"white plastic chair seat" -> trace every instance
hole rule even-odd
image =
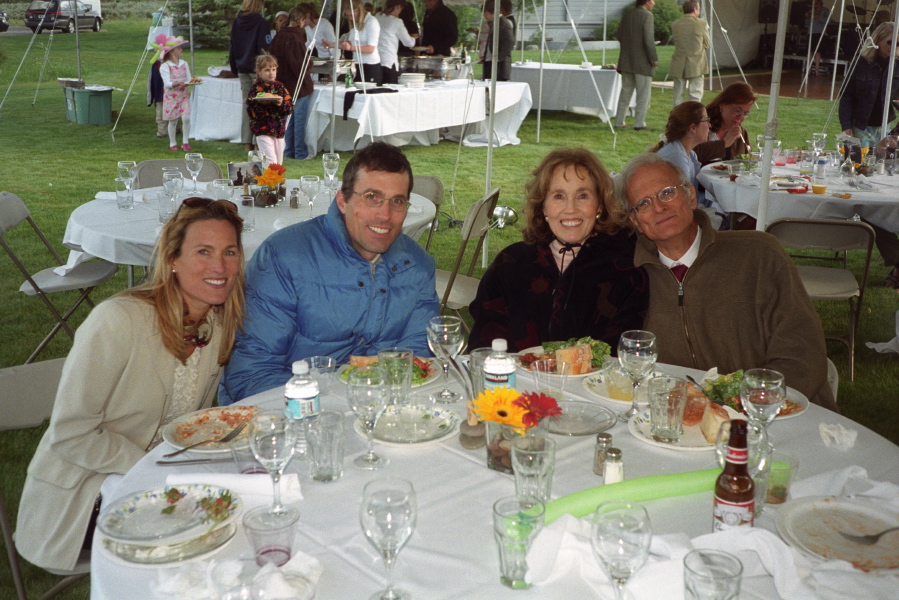
[[[31,276],[37,284],[46,294],[75,289],[95,287],[110,278],[116,273],[118,265],[103,261],[105,262],[94,262],[82,263],[63,277],[54,272],[54,268],[47,268]],[[27,279],[20,287],[19,291],[33,297],[37,292]]]
[[[820,300],[837,301],[859,296],[860,290],[858,282],[855,276],[851,271],[837,268],[808,266],[797,266],[799,273],[806,290],[812,300]]]
[[[457,311],[468,307],[475,299],[480,281],[478,279],[461,274],[457,274],[446,303],[446,308],[453,311]],[[436,271],[436,288],[439,290],[446,290],[451,273],[452,272],[438,269]]]

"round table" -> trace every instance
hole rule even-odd
[[[334,483],[311,482],[306,463],[288,465],[287,472],[299,472],[304,498],[298,505],[301,512],[298,549],[320,560],[325,569],[316,591],[317,600],[365,598],[384,586],[384,568],[380,557],[362,534],[358,519],[362,488],[372,477],[399,476],[414,482],[420,511],[414,534],[396,561],[394,580],[419,600],[517,599],[524,594],[529,598],[554,600],[574,596],[564,587],[578,582],[557,582],[521,592],[504,587],[499,581],[498,560],[492,532],[491,505],[500,497],[514,494],[514,478],[486,468],[486,449],[463,450],[455,434],[436,443],[402,447],[376,443],[376,452],[391,459],[389,467],[373,473],[353,467],[351,460],[366,450],[365,438],[354,432],[354,419],[346,404],[344,383],[335,382],[332,392],[322,397],[322,408],[343,411],[346,418],[345,474]],[[769,429],[777,447],[800,458],[799,479],[854,464],[866,468],[871,479],[899,483],[899,447],[861,425],[813,404],[803,414],[774,422]],[[613,445],[623,450],[626,480],[655,474],[693,471],[717,466],[715,451],[684,452],[649,445],[631,434],[624,423],[612,427]],[[109,559],[100,551],[100,534],[94,538],[91,599],[150,598],[160,568],[129,567]],[[656,534],[682,532],[691,537],[711,532],[712,493],[710,492],[646,502]],[[558,448],[551,497],[556,498],[601,484],[593,469],[594,436],[568,437],[554,435]],[[187,466],[157,466],[154,462],[171,449],[164,443],[153,450],[123,477],[111,476],[104,485],[104,499],[163,485],[168,473],[235,472],[232,462]],[[847,452],[825,446],[819,434],[820,423],[835,423],[859,431],[855,447]],[[244,560],[254,570],[251,546],[242,530],[215,558]],[[573,378],[568,388],[570,398],[603,404],[618,413],[626,404],[600,400],[582,387],[582,379]],[[240,403],[275,408],[284,406],[282,387],[248,398]],[[752,578],[743,585],[757,594],[748,597],[779,598],[769,578]],[[772,509],[766,509],[756,526],[774,530]],[[529,373],[518,371],[518,389],[530,389],[534,381]],[[699,371],[660,365],[659,370],[702,377]],[[439,377],[428,386],[436,392],[443,381]],[[462,415],[465,407],[459,402],[451,407]]]

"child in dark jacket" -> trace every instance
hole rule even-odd
[[[255,135],[258,147],[265,155],[267,164],[274,163],[283,164],[285,142],[284,138],[287,120],[293,109],[293,104],[289,93],[284,85],[276,80],[278,61],[270,54],[266,52],[256,58],[256,77],[246,101],[251,131]]]

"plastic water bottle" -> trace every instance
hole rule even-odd
[[[492,351],[485,360],[484,365],[484,385],[485,389],[490,389],[504,386],[515,390],[516,382],[516,363],[514,358],[507,353],[508,347],[506,340],[501,338],[492,340]]]
[[[826,179],[826,159],[822,157],[818,159],[814,172],[814,177],[824,179]]]
[[[286,410],[288,414],[294,421],[296,432],[295,458],[302,459],[306,456],[307,443],[305,437],[305,433],[302,421],[307,418],[316,415],[320,412],[320,395],[318,382],[309,376],[309,364],[304,360],[293,362],[292,367],[293,377],[285,384],[285,392]]]

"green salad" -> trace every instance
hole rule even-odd
[[[412,385],[418,385],[423,384],[434,372],[434,366],[428,361],[414,356],[412,367]],[[339,377],[344,381],[348,381],[350,373],[359,367],[348,367],[339,373]],[[376,362],[368,366],[378,366]]]
[[[604,342],[596,340],[590,337],[584,337],[580,338],[572,338],[566,341],[548,342],[541,343],[545,353],[552,353],[559,349],[572,346],[584,344],[590,344],[592,351],[592,361],[591,363],[594,368],[602,368],[604,357],[610,353],[610,346]]]
[[[726,405],[740,412],[740,407],[738,403],[740,395],[740,387],[743,377],[743,370],[739,370],[726,375],[722,375],[714,379],[704,382],[704,386],[707,394],[712,401],[720,405]]]

